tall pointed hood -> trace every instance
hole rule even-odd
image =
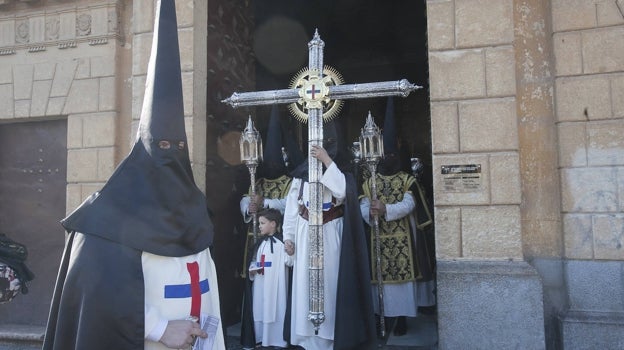
[[[383,131],[383,140],[384,152],[387,154],[393,154],[398,155],[399,152],[398,147],[397,131],[395,123],[394,108],[394,102],[393,97],[388,97],[386,108],[384,124]]]
[[[258,171],[260,177],[275,179],[287,173],[286,168],[282,154],[282,148],[284,144],[282,137],[281,125],[279,111],[277,105],[273,105],[271,111],[268,127],[266,135],[262,162],[259,167]]]
[[[148,69],[145,94],[136,141],[130,153],[117,168],[102,189],[89,197],[77,209],[61,222],[67,231],[75,231],[102,237],[136,249],[164,256],[186,256],[203,250],[211,244],[213,235],[213,226],[209,217],[205,197],[196,185],[192,173],[185,130],[177,24],[174,0],[158,0],[152,48]]]

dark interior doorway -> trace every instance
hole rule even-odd
[[[289,0],[255,1],[255,30],[253,38],[253,51],[256,57],[256,90],[282,89],[288,87],[293,77],[301,68],[307,68],[308,60],[307,44],[317,29],[324,43],[324,64],[333,67],[343,76],[345,83],[362,83],[405,79],[424,87],[405,98],[395,97],[395,115],[402,151],[404,170],[409,171],[409,157],[420,157],[427,167],[424,180],[431,195],[431,143],[426,36],[426,7],[423,1],[404,0],[388,1],[323,0],[319,1]],[[345,131],[345,136],[349,144],[357,139],[369,110],[379,127],[383,127],[386,98],[347,100],[337,118]],[[287,108],[282,105],[284,122],[290,125],[290,129],[297,131],[301,146],[305,146],[306,128],[288,116]],[[258,116],[270,114],[270,107],[259,107],[255,109]],[[267,118],[257,118],[258,129],[265,130]]]
[[[424,1],[404,0],[383,1],[379,0],[258,0],[251,2],[243,1],[216,0],[208,2],[207,152],[206,183],[208,205],[212,212],[215,225],[215,237],[213,252],[219,278],[222,316],[225,325],[232,325],[240,321],[243,280],[239,277],[246,229],[242,222],[238,203],[249,187],[249,175],[246,167],[238,163],[238,139],[250,115],[265,141],[271,106],[234,109],[220,102],[235,92],[286,89],[297,73],[308,65],[308,44],[317,28],[324,43],[324,64],[332,67],[340,73],[346,83],[363,83],[404,79],[424,87],[405,98],[395,97],[395,117],[401,141],[403,170],[410,172],[409,157],[419,157],[424,161],[425,169],[422,181],[432,204],[431,138],[426,37],[426,9]],[[379,127],[383,127],[387,98],[345,101],[341,112],[336,119],[340,125],[347,145],[357,140],[369,110]],[[307,127],[290,116],[287,106],[279,106],[282,127],[295,135],[303,152],[306,152]]]

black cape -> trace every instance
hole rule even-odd
[[[336,305],[337,305],[334,337],[334,350],[348,350],[371,349],[376,348],[377,339],[371,290],[370,285],[370,266],[365,234],[364,224],[360,212],[356,183],[352,174],[345,172],[346,184],[346,201],[344,205],[344,215]]]

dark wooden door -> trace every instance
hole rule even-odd
[[[64,242],[64,231],[58,221],[65,216],[66,198],[67,128],[66,119],[61,120],[0,124],[0,231],[14,240],[26,245],[28,250],[27,266],[35,273],[35,279],[28,284],[29,293],[19,295],[9,303],[0,306],[0,324],[45,325]]]

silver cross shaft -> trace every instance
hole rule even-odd
[[[371,83],[335,85],[329,86],[321,92],[317,91],[315,87],[319,87],[320,80],[314,80],[298,89],[287,89],[253,92],[236,93],[221,102],[237,107],[294,103],[303,100],[308,113],[308,149],[315,145],[322,146],[323,142],[323,107],[320,101],[328,98],[334,100],[397,96],[407,97],[409,93],[422,87],[411,83],[405,79],[401,80]],[[308,156],[309,162],[309,247],[308,264],[309,282],[309,308],[308,319],[313,323],[316,333],[325,319],[324,308],[324,257],[322,223],[323,223],[322,208],[323,187],[320,181],[322,174],[322,163],[315,158]],[[316,30],[313,39],[308,43],[309,51],[309,71],[316,72],[322,77],[323,67],[323,53],[324,43]]]

